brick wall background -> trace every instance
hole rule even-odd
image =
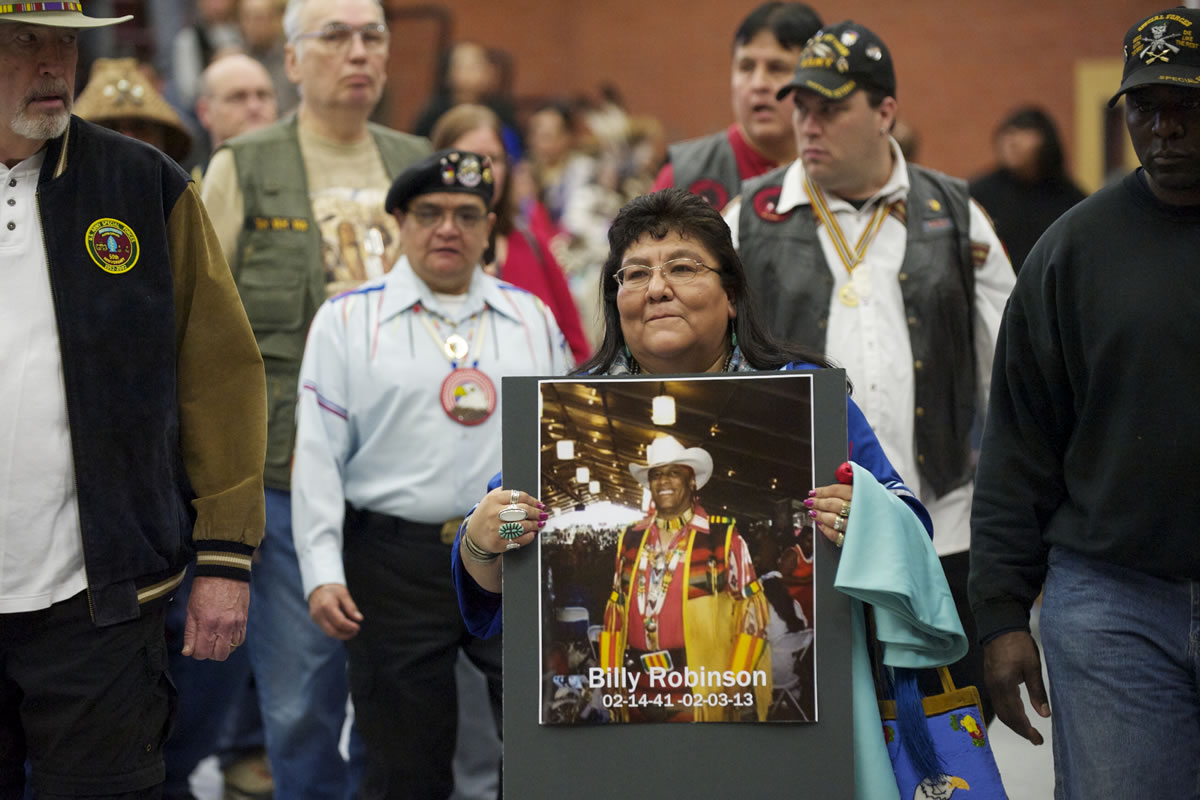
[[[584,92],[594,94],[603,81],[617,85],[632,113],[656,115],[665,124],[670,141],[722,129],[731,119],[729,95],[730,45],[736,24],[757,3],[684,0],[507,0],[489,3],[472,0],[445,0],[449,27],[409,18],[395,27],[389,100],[393,124],[409,126],[427,94],[439,32],[446,30],[452,40],[469,39],[506,50],[514,57],[513,90],[520,99]],[[866,0],[816,0],[812,4],[828,23],[851,17],[876,31],[889,45],[897,70],[900,114],[921,136],[920,162],[965,177],[991,164],[991,134],[997,122],[1017,105],[1034,102],[1045,106],[1060,125],[1070,164],[1074,163],[1075,63],[1082,59],[1119,58],[1123,34],[1134,21],[1166,6],[1161,0],[915,0],[888,3]]]

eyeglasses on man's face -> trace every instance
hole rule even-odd
[[[382,23],[368,23],[358,27],[354,27],[341,22],[332,22],[317,30],[297,35],[292,41],[314,40],[321,48],[330,52],[343,52],[349,48],[356,35],[361,39],[364,49],[372,53],[380,53],[388,47],[389,33],[387,27]]]
[[[464,232],[476,231],[487,220],[487,213],[479,208],[468,206],[445,208],[430,204],[417,204],[410,209],[409,213],[418,225],[423,228],[431,228],[442,224],[448,213],[455,227]]]
[[[643,289],[649,285],[654,271],[659,271],[665,281],[673,285],[685,284],[695,280],[699,275],[707,271],[715,272],[719,271],[690,258],[682,257],[669,260],[658,266],[642,264],[628,264],[614,273],[614,278],[622,289],[636,290]]]

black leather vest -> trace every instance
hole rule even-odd
[[[674,144],[667,149],[674,174],[674,185],[704,198],[716,209],[723,209],[733,197],[737,195],[741,180],[734,154],[726,131]]]
[[[976,412],[975,382],[976,360],[973,339],[974,272],[969,235],[969,195],[965,182],[912,164],[907,166],[910,186],[906,202],[907,244],[899,275],[912,351],[915,389],[915,432],[916,458],[922,478],[939,497],[968,482],[971,476],[969,436]],[[823,352],[834,281],[819,241],[813,211],[807,204],[782,215],[775,212],[786,166],[743,183],[739,222],[740,254],[746,269],[748,282],[763,312],[770,331],[776,336]]]

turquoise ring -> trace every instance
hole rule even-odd
[[[500,537],[509,540],[518,538],[524,534],[524,529],[522,524],[518,522],[505,522],[499,526],[499,533]]]

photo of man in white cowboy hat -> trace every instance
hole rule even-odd
[[[770,695],[770,660],[765,637],[767,609],[746,544],[730,518],[710,516],[700,503],[698,493],[713,475],[713,458],[700,447],[686,447],[673,436],[663,435],[646,446],[646,464],[629,464],[630,473],[651,494],[649,516],[626,528],[618,538],[612,596],[606,608],[600,642],[600,666],[624,685],[617,692],[623,703],[612,706],[610,720],[626,722],[666,722],[764,720]],[[641,703],[641,697],[664,698],[663,705]]]

